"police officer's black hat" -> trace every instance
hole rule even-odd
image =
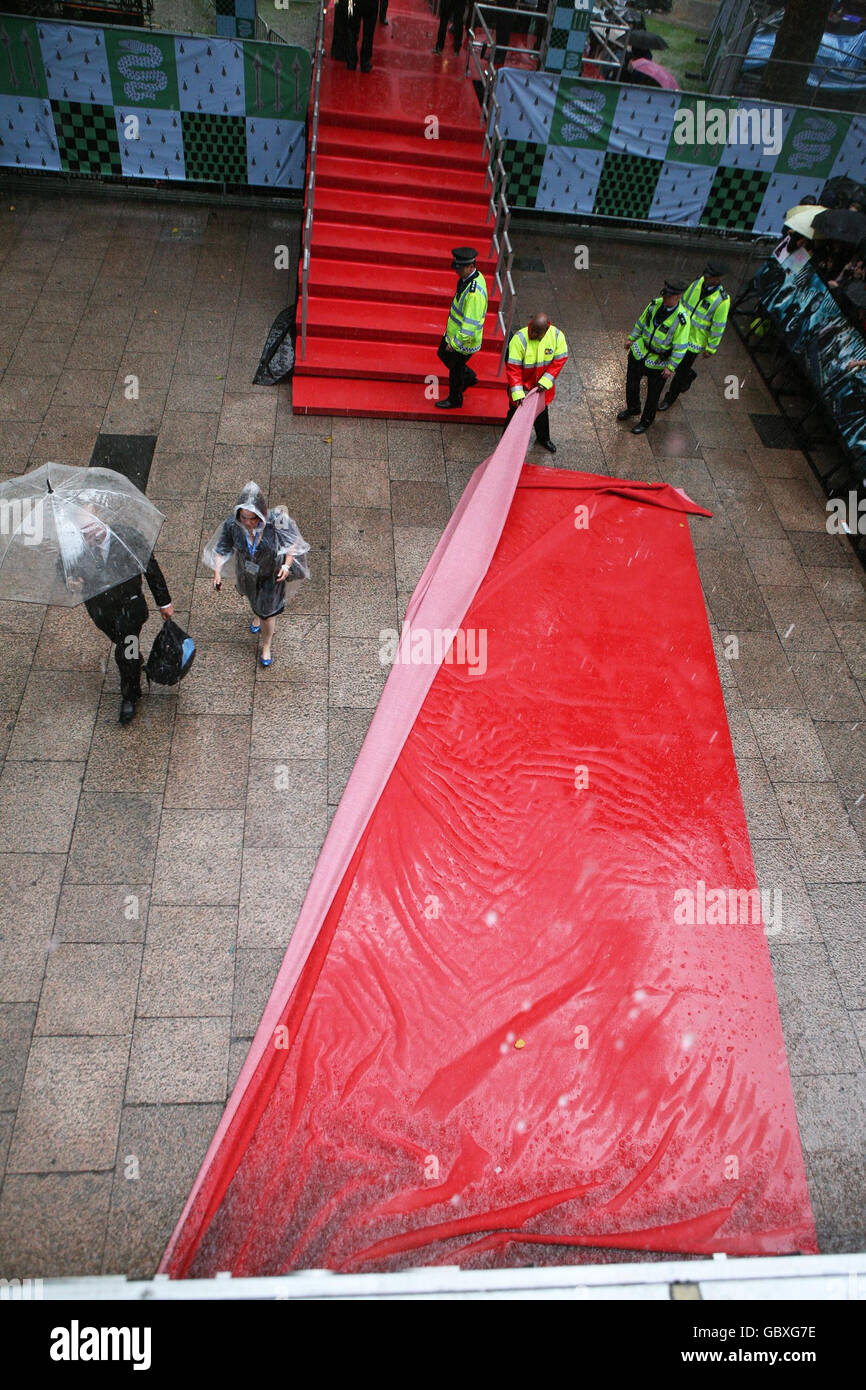
[[[682,294],[686,288],[686,284],[682,280],[675,278],[666,278],[664,282],[664,292]]]
[[[721,278],[725,273],[727,268],[725,264],[719,261],[715,260],[707,262],[704,268],[703,275],[712,279]]]
[[[471,264],[477,260],[478,252],[474,248],[468,247],[458,247],[452,249],[452,257],[455,264],[459,266],[463,266]]]

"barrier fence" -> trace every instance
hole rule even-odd
[[[855,114],[628,85],[506,67],[498,72],[496,88],[510,207],[757,235],[777,233],[787,210],[808,195],[818,198],[828,178],[844,174],[858,182],[866,178],[866,117]]]
[[[310,86],[310,54],[291,45],[77,23],[66,24],[0,13],[0,164],[12,167],[111,178],[189,181],[287,189],[304,187],[305,118]]]

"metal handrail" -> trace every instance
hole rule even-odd
[[[501,297],[496,319],[504,337],[498,369],[501,375],[507,353],[514,313],[515,293],[512,275],[513,249],[510,237],[510,208],[507,198],[508,177],[503,158],[504,141],[500,128],[501,109],[495,95],[496,69],[491,58],[487,60],[485,50],[491,48],[496,51],[497,47],[482,12],[487,6],[475,2],[471,21],[465,71],[467,78],[473,66],[481,87],[480,102],[486,165],[485,188],[490,185],[487,220],[492,222],[490,252],[494,259],[494,284]],[[475,36],[480,29],[486,38],[478,41]],[[525,14],[526,10],[512,10],[508,13]],[[511,51],[503,47],[501,51]]]
[[[324,52],[324,28],[325,4],[320,0],[314,54],[314,70],[312,92],[312,114],[310,122],[309,167],[306,190],[306,198],[302,250],[301,285],[301,358],[305,358],[309,283],[309,272],[314,214],[315,186],[319,115],[320,86]]]

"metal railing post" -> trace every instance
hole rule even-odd
[[[306,187],[306,201],[302,247],[301,286],[301,358],[305,358],[309,289],[309,271],[314,218],[315,184],[318,136],[320,89],[324,50],[325,5],[321,0],[317,24],[314,57],[314,67],[312,85],[312,112],[310,121],[309,168]]]

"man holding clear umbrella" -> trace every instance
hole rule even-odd
[[[139,635],[149,613],[141,584],[144,575],[165,621],[174,613],[169,592],[153,552],[164,518],[146,496],[125,476],[111,469],[79,467],[50,463],[0,484],[0,599],[71,607],[83,602],[94,624],[113,641],[121,686],[120,723],[130,723],[142,690]]]
[[[140,653],[140,633],[148,617],[148,607],[144,596],[141,572],[84,601],[84,605],[92,621],[115,645],[115,659],[120,676],[121,694],[120,721],[124,725],[133,719],[136,705],[141,696],[141,670],[143,659]],[[88,550],[79,555],[76,567],[84,568],[101,567],[106,574],[111,574],[116,564],[111,549],[125,546],[123,537],[111,532],[96,514],[91,513],[92,520],[82,519],[81,532]],[[151,553],[144,576],[164,621],[172,617],[174,609],[166,582],[155,555]],[[67,582],[71,590],[83,586],[83,575],[70,575]]]

